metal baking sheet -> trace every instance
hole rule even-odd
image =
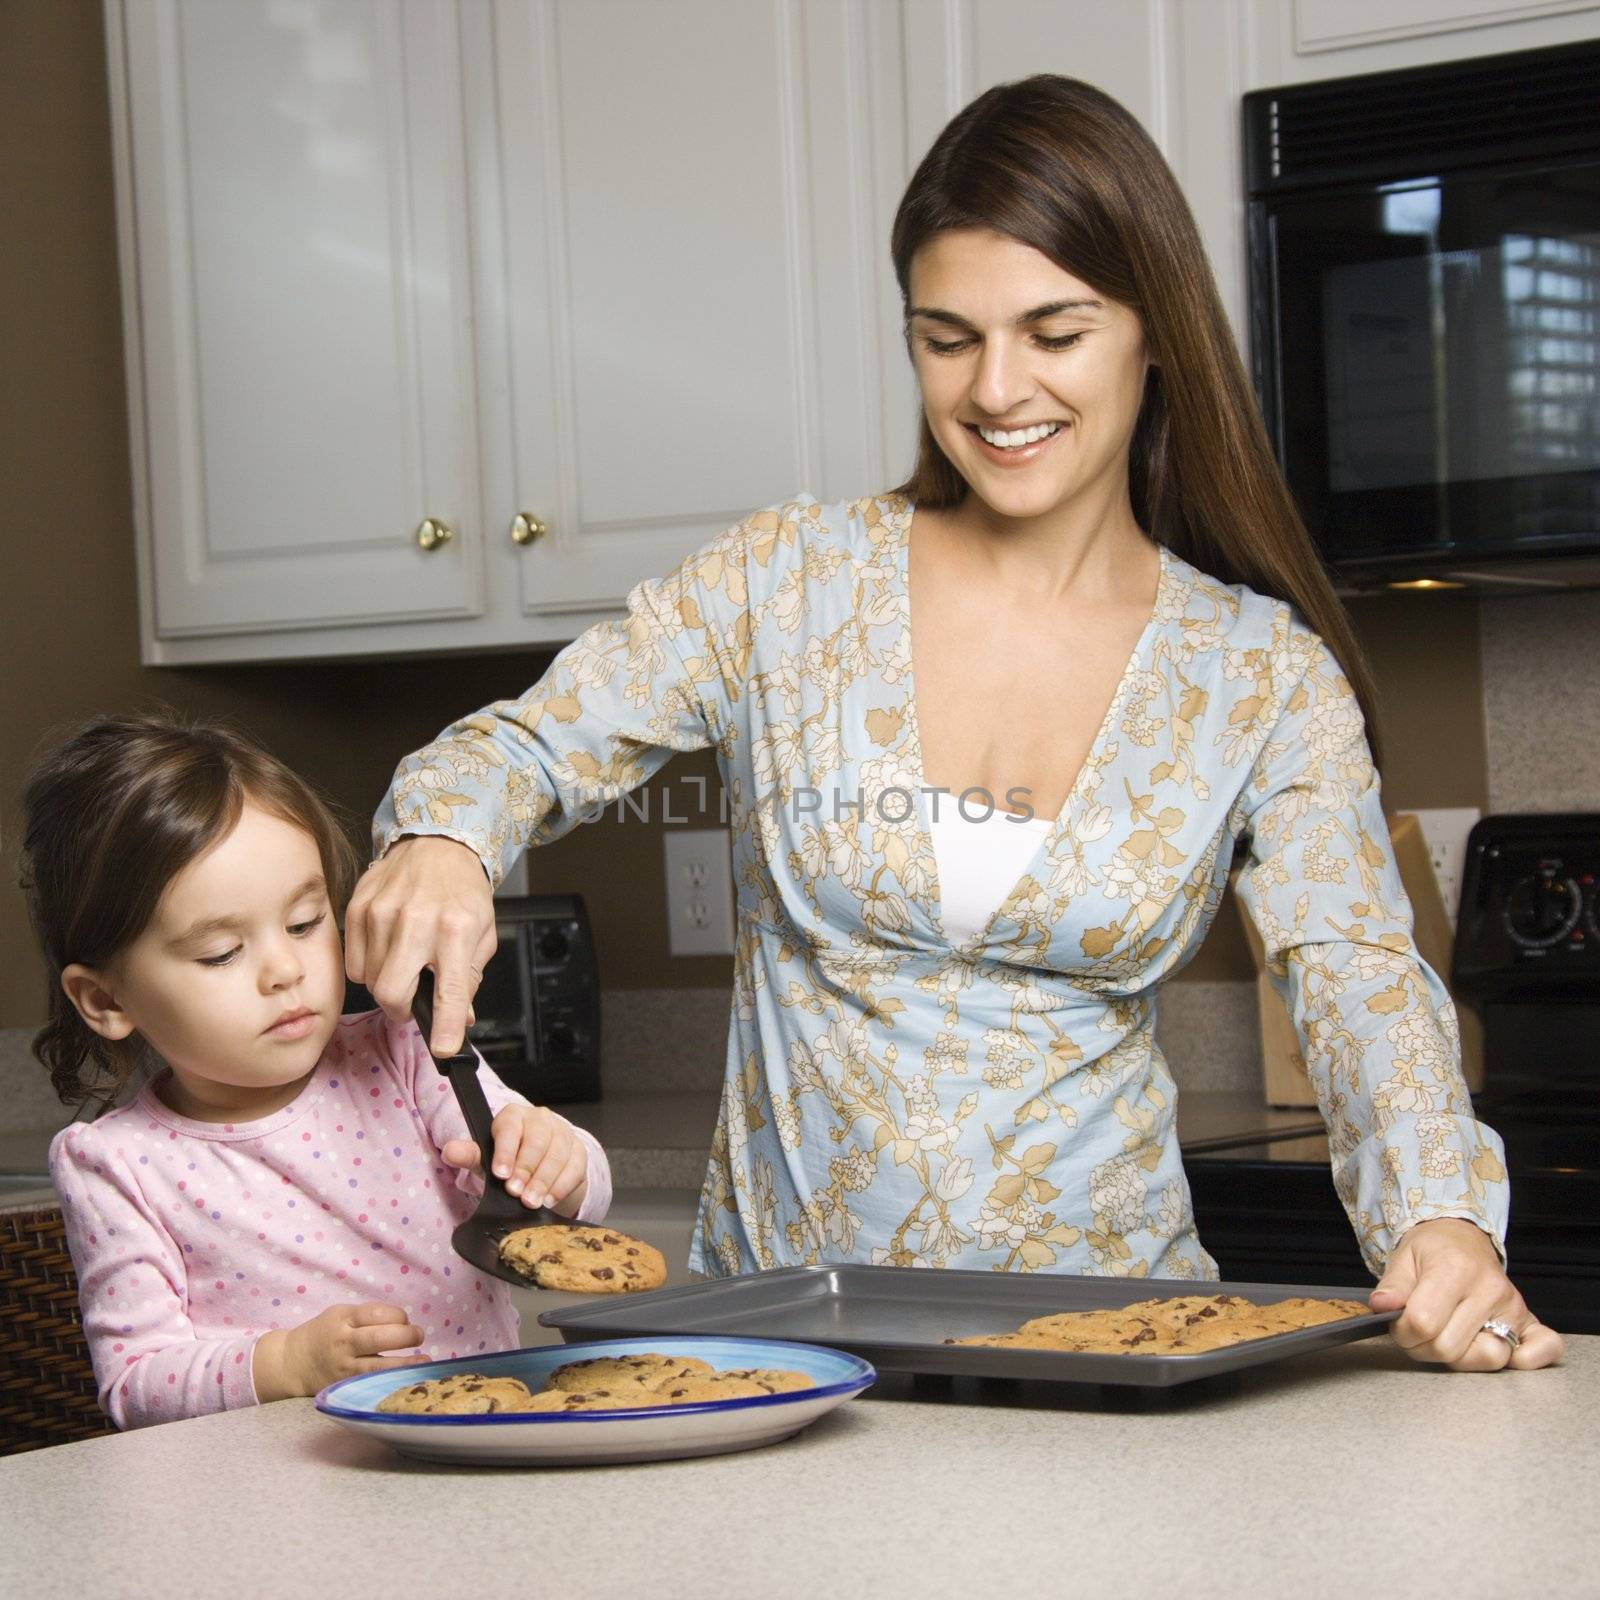
[[[1397,1313],[1373,1313],[1199,1353],[1172,1355],[1121,1355],[948,1345],[945,1339],[1011,1331],[1030,1318],[1061,1312],[1116,1309],[1143,1299],[1228,1293],[1262,1305],[1293,1297],[1363,1300],[1361,1290],[1344,1287],[1091,1277],[838,1265],[781,1269],[625,1297],[607,1297],[543,1313],[538,1320],[571,1343],[607,1338],[686,1334],[780,1338],[828,1345],[861,1356],[881,1371],[1158,1387],[1166,1387],[1373,1336],[1383,1331]]]

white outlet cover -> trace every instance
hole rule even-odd
[[[727,829],[693,829],[670,827],[663,832],[670,953],[675,956],[730,954],[734,947],[734,901],[730,835]]]
[[[1454,920],[1458,915],[1467,838],[1473,825],[1480,819],[1481,813],[1476,807],[1420,809],[1415,812],[1428,847],[1428,851],[1448,914]]]

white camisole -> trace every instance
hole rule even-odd
[[[1053,825],[1053,819],[1038,816],[1026,820],[998,809],[982,820],[967,820],[952,798],[941,797],[937,817],[929,821],[940,888],[940,917],[946,937],[952,946],[963,944],[982,930],[1011,889]]]

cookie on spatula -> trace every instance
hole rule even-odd
[[[647,1291],[662,1286],[667,1273],[662,1253],[642,1241],[603,1227],[574,1224],[545,1224],[512,1230],[499,1243],[500,1260],[523,1278],[541,1288],[582,1293],[622,1293]]]

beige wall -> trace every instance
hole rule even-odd
[[[7,522],[0,590],[7,670],[0,677],[0,754],[5,866],[0,893],[0,1026],[30,1026],[42,1017],[43,981],[15,884],[17,782],[23,762],[52,728],[79,717],[156,700],[238,720],[333,796],[360,833],[398,758],[466,709],[525,687],[545,664],[537,653],[389,662],[162,670],[139,665],[127,436],[101,9],[91,0],[6,0],[0,15],[0,190],[8,210],[0,236],[0,322],[5,368],[0,388],[0,496]],[[1359,604],[1356,619],[1381,681],[1390,808],[1487,803],[1476,603],[1449,596],[1398,596]],[[614,988],[716,986],[730,978],[727,958],[672,959],[666,952],[659,804],[651,822],[602,820],[535,854],[534,888],[584,893],[594,919],[603,981]],[[1250,969],[1233,917],[1224,915],[1186,978],[1245,977]],[[704,754],[675,760],[666,773],[679,816],[697,808],[693,777],[716,782],[714,763]]]

